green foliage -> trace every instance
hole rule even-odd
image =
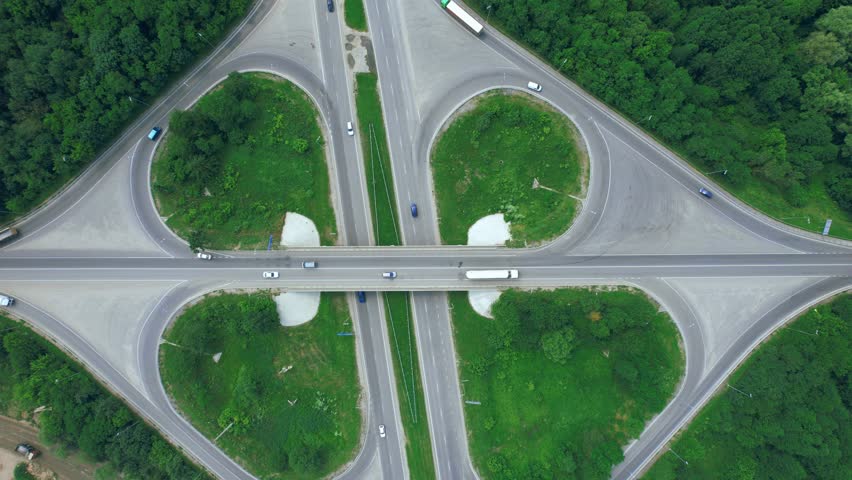
[[[219,87],[202,98],[192,110],[174,112],[160,156],[153,165],[154,193],[159,207],[169,226],[187,239],[191,249],[208,248],[266,248],[270,233],[278,245],[286,211],[304,214],[317,224],[323,244],[334,243],[335,220],[329,197],[330,188],[323,148],[312,148],[314,138],[318,144],[321,137],[316,111],[308,98],[292,83],[265,75],[232,73]]]
[[[576,2],[572,0],[541,0],[527,3],[513,0],[471,0],[467,3],[484,15],[488,7],[490,21],[512,34],[597,96],[612,105],[674,147],[705,171],[728,170],[727,176],[713,177],[745,200],[775,217],[813,216],[816,221],[799,226],[819,231],[825,218],[834,218],[833,233],[852,238],[852,207],[847,189],[827,186],[837,179],[852,177],[852,85],[849,59],[852,54],[852,7],[839,2],[793,2],[753,0],[730,2],[688,1]],[[787,189],[799,188],[797,196],[787,197]]]
[[[724,391],[714,398],[671,446],[689,465],[670,455],[662,456],[644,477],[651,479],[764,478],[773,479],[846,479],[852,469],[852,450],[849,439],[852,434],[852,418],[850,414],[849,363],[852,358],[852,337],[849,330],[852,317],[852,294],[843,294],[830,303],[811,309],[760,347],[744,365],[734,373],[728,383],[752,395],[748,397],[730,389]]]
[[[543,241],[558,235],[568,227],[576,212],[576,201],[569,195],[580,193],[580,157],[569,122],[560,114],[536,104],[521,96],[492,95],[482,99],[474,109],[457,118],[438,141],[432,159],[442,241],[449,244],[467,244],[467,230],[481,217],[500,212],[511,225],[513,244],[522,246],[527,242]],[[535,178],[547,188],[532,189]]]
[[[640,433],[645,422],[666,405],[684,368],[675,326],[643,296],[627,291],[604,292],[563,288],[555,291],[506,291],[492,308],[494,321],[474,314],[464,293],[451,293],[455,340],[460,359],[465,399],[482,403],[465,407],[472,456],[480,474],[487,479],[542,478],[608,479],[611,467],[622,459],[622,446]]]
[[[120,472],[127,478],[152,478],[181,480],[198,477],[201,472],[190,463],[117,399],[109,394],[84,371],[59,350],[24,326],[0,316],[0,372],[12,372],[9,377],[0,377],[0,385],[11,385],[15,396],[10,400],[18,410],[30,411],[42,405],[51,406],[39,416],[40,435],[48,442],[60,442],[59,453],[67,446],[79,449],[96,461],[107,461],[113,470]],[[168,450],[168,463],[154,457],[155,449]]]
[[[229,429],[217,441],[221,448],[260,478],[308,479],[325,476],[350,459],[358,442],[360,419],[357,403],[359,392],[353,338],[335,336],[338,331],[351,329],[342,295],[323,294],[317,317],[303,326],[283,328],[279,324],[275,303],[268,293],[247,295],[228,294],[212,296],[189,308],[178,318],[166,337],[172,344],[163,345],[162,375],[168,390],[189,420],[210,439]],[[212,360],[213,353],[222,353],[218,363]],[[156,444],[151,453],[160,458],[164,452],[157,453]],[[168,464],[170,459],[165,457],[159,463]]]
[[[28,463],[20,463],[15,466],[13,473],[14,480],[37,480],[35,476],[28,472]]]
[[[367,183],[370,200],[377,245],[401,245],[401,240],[396,224],[396,209],[395,194],[393,186],[391,164],[378,87],[378,76],[374,73],[356,73],[356,103],[358,118],[358,124],[361,130],[360,137],[365,160],[365,169],[368,178]]]
[[[412,332],[414,327],[408,292],[385,292],[384,297],[386,316],[391,342],[390,346],[396,374],[396,386],[400,403],[401,418],[406,440],[406,456],[411,479],[432,479],[436,477],[429,428],[426,414],[425,399],[419,366],[417,348]]]
[[[0,169],[3,173],[0,183],[0,209],[21,212],[48,195],[60,183],[85,166],[142,108],[143,102],[150,103],[173,77],[224,34],[228,25],[247,11],[248,0],[167,0],[155,4],[138,0],[106,3],[84,0],[52,1],[34,2],[16,1],[0,2],[0,51],[4,52],[0,65]]]
[[[353,29],[365,32],[367,31],[367,22],[363,0],[346,0],[344,3],[344,15],[346,24]]]

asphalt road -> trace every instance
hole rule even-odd
[[[643,168],[675,185],[666,195],[695,197],[698,186],[713,184],[590,96],[489,28],[481,38],[470,36],[470,42],[481,42],[516,67],[510,70],[471,64],[464,81],[422,112],[415,106],[412,72],[399,3],[365,1],[379,73],[403,238],[408,248],[366,248],[373,243],[363,167],[356,138],[345,135],[345,122],[354,121],[351,77],[345,65],[339,12],[331,15],[315,5],[322,77],[284,55],[249,53],[223,63],[238,43],[249,36],[274,2],[262,1],[220,47],[124,132],[77,181],[19,225],[22,243],[46,231],[94,187],[127,152],[132,151],[131,184],[134,214],[162,254],[134,257],[106,252],[3,250],[0,254],[0,281],[31,282],[49,286],[50,282],[172,280],[177,284],[147,315],[139,340],[138,364],[146,391],[140,392],[94,348],[61,321],[21,301],[14,311],[66,348],[171,439],[221,478],[252,478],[176,413],[165,395],[159,377],[156,354],[163,328],[185,302],[224,286],[342,291],[365,290],[425,291],[412,295],[418,346],[436,469],[440,479],[475,478],[469,457],[446,294],[441,291],[608,283],[639,285],[664,305],[680,328],[687,351],[687,371],[678,395],[626,452],[625,462],[613,471],[615,478],[633,478],[696,411],[756,342],[803,307],[828,294],[852,285],[852,251],[845,245],[782,227],[713,187],[716,196],[703,210],[790,254],[634,254],[612,255],[599,246],[621,235],[622,229],[600,226],[615,213],[631,210],[641,194],[611,188],[624,174],[613,168],[609,139],[617,138],[623,150],[643,158]],[[271,252],[219,252],[211,263],[191,258],[185,243],[167,229],[153,207],[148,181],[154,143],[142,140],[152,124],[167,126],[166,116],[173,110],[186,108],[233,70],[274,72],[297,82],[316,101],[326,131],[335,208],[342,247]],[[589,190],[580,215],[566,234],[541,248],[522,250],[493,248],[417,247],[438,244],[436,212],[429,182],[428,152],[441,126],[456,108],[474,95],[495,88],[523,89],[530,78],[544,85],[538,97],[571,116],[582,133],[592,162]],[[684,327],[692,320],[691,306],[660,278],[813,277],[815,283],[774,308],[740,336],[711,370],[703,372],[704,340]],[[359,363],[369,404],[363,449],[343,476],[362,479],[374,458],[379,458],[383,478],[406,478],[408,474],[384,312],[377,295],[369,295],[366,305],[350,300],[359,340]],[[478,268],[519,268],[519,280],[476,282],[464,279],[463,271]],[[311,273],[299,268],[301,260],[318,260],[321,268]],[[281,270],[281,279],[266,282],[259,277],[263,270]],[[636,214],[620,228],[635,228],[650,219]],[[410,202],[418,203],[420,215],[416,220],[407,214]],[[385,423],[389,436],[379,441],[376,426]],[[395,281],[380,278],[383,271],[398,271]],[[447,22],[446,14],[435,8],[435,22]],[[570,255],[580,249],[597,255]]]

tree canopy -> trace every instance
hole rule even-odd
[[[160,92],[170,79],[224,33],[227,26],[247,10],[249,0],[164,0],[156,3],[139,0],[97,2],[89,0],[10,0],[0,3],[0,97],[0,200],[2,210],[20,213],[45,196],[62,181],[86,165],[126,123]]]
[[[480,12],[490,11],[490,17],[585,87],[711,170],[728,169],[728,181],[741,185],[748,182],[766,183],[786,192],[784,199],[795,208],[809,201],[804,187],[814,182],[821,184],[840,208],[852,213],[852,84],[848,59],[852,52],[852,7],[836,0],[808,1],[742,0],[728,2],[656,0],[468,0]]]
[[[812,309],[761,347],[753,356],[728,382],[739,390],[727,389],[711,402],[671,447],[684,461],[670,454],[662,457],[645,477],[658,480],[719,478],[732,479],[762,478],[771,480],[820,479],[847,479],[852,471],[850,440],[852,436],[852,392],[849,381],[852,346],[849,323],[852,318],[852,295],[846,294],[829,304]]]
[[[59,443],[80,450],[97,462],[107,461],[126,478],[142,478],[183,480],[193,478],[205,478],[204,474],[184,458],[176,448],[169,444],[119,400],[107,392],[84,370],[55,347],[31,331],[24,325],[0,316],[0,372],[4,373],[0,381],[0,406],[13,407],[15,411],[32,411],[38,407],[49,406],[37,418],[42,438],[48,443]],[[12,392],[11,398],[4,398],[7,392]]]

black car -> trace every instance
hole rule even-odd
[[[334,10],[334,5],[333,0],[327,0],[327,7],[329,12],[333,12]]]

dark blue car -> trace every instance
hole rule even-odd
[[[699,187],[699,193],[700,193],[706,197],[708,198],[712,198],[713,196],[712,192],[711,192],[705,188],[701,187],[700,189]]]
[[[329,12],[333,12],[334,10],[334,5],[333,0],[327,0],[327,7]]]
[[[366,301],[366,295],[364,291],[358,291],[357,294],[357,298],[359,303],[365,303]]]
[[[416,218],[418,216],[418,212],[416,203],[411,203],[410,208],[412,216]]]

